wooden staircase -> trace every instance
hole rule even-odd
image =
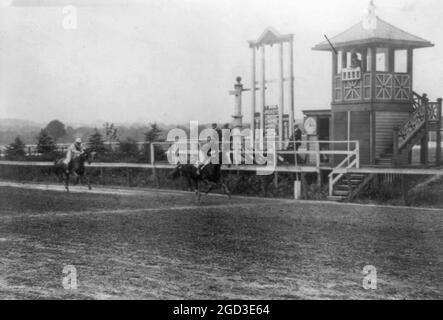
[[[351,200],[373,179],[374,175],[373,174],[351,173],[349,174],[345,174],[334,186],[332,191],[332,195],[329,196],[328,199],[334,201],[347,201]]]
[[[420,143],[425,136],[426,136],[427,132],[426,128],[423,126],[414,133],[402,147],[402,148],[398,150],[397,156],[394,157],[393,145],[383,153],[376,159],[376,166],[381,167],[393,167],[399,165],[407,165],[406,160],[401,161],[400,159],[407,159],[409,154],[414,146]],[[395,157],[397,161],[394,160]]]
[[[432,130],[437,132],[437,145],[436,164],[440,163],[440,153],[442,106],[442,98],[435,102],[430,102],[425,94],[420,96],[414,92],[414,97],[413,102],[414,110],[410,115],[408,121],[398,128],[393,128],[393,142],[391,146],[384,151],[376,160],[375,167],[396,167],[410,164],[410,153],[414,145],[421,143],[422,147],[421,162],[427,164],[428,133]],[[340,201],[351,200],[368,185],[375,176],[375,174],[352,173],[353,168],[359,169],[359,144],[355,151],[349,155],[337,167],[333,169],[329,176],[329,200]],[[351,161],[354,156],[355,160]]]
[[[441,100],[434,103],[429,102],[426,95],[420,96],[414,92],[414,111],[410,116],[407,122],[398,128],[394,128],[393,137],[393,144],[382,154],[376,159],[376,166],[385,167],[390,167],[409,164],[409,154],[414,146],[421,143],[426,138],[429,131],[432,130],[439,131],[441,123]],[[427,148],[427,141],[424,142],[424,147]]]

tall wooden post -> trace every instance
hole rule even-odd
[[[374,106],[374,101],[376,98],[376,46],[372,46],[374,47],[368,48],[371,54],[370,59],[370,68],[371,78],[371,98],[370,102],[371,110],[370,117],[371,121],[370,132],[371,137],[370,142],[370,149],[371,163],[375,165],[377,155],[376,152],[376,143],[377,145],[376,136],[376,112]]]
[[[282,41],[279,45],[279,110],[278,131],[280,143],[279,141],[277,148],[280,149],[284,146],[282,146],[283,134],[283,124],[284,102],[284,80],[283,59],[283,43]]]
[[[294,63],[293,58],[294,60],[293,53],[293,37],[291,36],[289,43],[289,75],[289,81],[290,85],[289,94],[290,107],[289,114],[289,136],[293,135],[294,131],[294,117],[295,119],[294,110]]]
[[[252,90],[251,95],[252,93],[251,100],[251,126],[250,126],[252,133],[252,134],[254,138],[255,130],[255,121],[256,101],[256,54],[256,50],[255,46],[251,46],[252,54],[252,70],[251,74],[252,76],[252,84],[251,86]]]
[[[423,94],[422,102],[424,107],[425,112],[424,113],[424,117],[425,125],[424,123],[425,131],[425,136],[422,138],[421,143],[420,158],[421,156],[421,163],[427,165],[428,163],[428,147],[429,129],[429,125],[428,116],[429,112],[428,108],[429,104],[428,103],[429,101],[426,94]]]
[[[438,106],[436,107],[438,108],[437,113],[437,120],[436,139],[436,165],[439,166],[441,162],[441,139],[442,111],[442,98],[438,98],[440,99],[437,99]]]
[[[407,72],[410,76],[411,81],[410,79],[411,96],[412,96],[413,80],[413,49],[409,48],[407,51]]]
[[[260,129],[264,130],[265,128],[264,122],[265,120],[264,113],[266,105],[266,96],[265,92],[266,88],[266,82],[265,57],[265,45],[261,45],[261,52],[262,72],[261,86],[262,102],[261,106],[260,123]]]
[[[402,198],[404,205],[408,206],[407,205],[409,204],[407,194],[408,194],[405,176],[403,173],[401,176],[401,182]]]

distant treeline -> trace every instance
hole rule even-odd
[[[145,125],[123,126],[118,126],[111,123],[105,123],[101,128],[84,126],[74,128],[70,126],[66,127],[60,120],[53,120],[42,128],[34,127],[29,125],[21,126],[17,122],[15,127],[11,126],[0,134],[1,139],[0,148],[0,158],[9,160],[50,161],[64,156],[67,147],[77,138],[81,138],[90,151],[94,151],[99,161],[107,161],[116,162],[120,161],[131,162],[145,162],[150,160],[150,143],[166,141],[169,130],[176,128],[181,128],[189,134],[189,126],[181,125],[176,126],[170,125],[159,126],[155,123]],[[165,156],[163,150],[155,149],[156,159],[161,159]],[[200,131],[210,126],[210,124],[203,124],[198,126]]]
[[[36,144],[38,135],[42,129],[47,129],[51,131],[50,124],[56,124],[58,132],[53,137],[57,143],[71,143],[76,138],[81,138],[86,141],[97,129],[101,134],[106,135],[106,129],[112,127],[117,133],[114,141],[125,141],[129,139],[137,141],[145,141],[145,135],[151,128],[154,123],[127,125],[115,125],[111,123],[105,123],[101,126],[89,126],[85,125],[76,127],[63,124],[62,121],[54,120],[45,125],[39,126],[33,123],[22,120],[7,121],[0,119],[0,145],[8,145],[15,140],[18,135],[24,144]],[[165,141],[168,131],[174,128],[181,128],[189,133],[189,124],[170,125],[162,124],[156,124],[160,132],[159,141]],[[202,129],[210,126],[210,123],[199,125]],[[55,132],[49,132],[50,135]],[[220,123],[220,127],[224,124]]]

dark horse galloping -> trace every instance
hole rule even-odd
[[[208,194],[217,184],[221,178],[221,164],[214,164],[210,163],[206,165],[200,170],[200,174],[198,174],[196,166],[192,164],[181,164],[179,163],[175,169],[170,173],[169,178],[175,179],[181,176],[185,177],[191,190],[194,186],[196,196],[199,203],[201,199],[201,194],[199,188],[199,182],[205,182],[209,186],[205,193]],[[228,195],[229,199],[231,199],[231,194],[225,182],[221,181],[221,184],[223,192]]]
[[[54,171],[61,181],[64,179],[66,191],[70,192],[69,191],[69,178],[72,173],[76,176],[75,185],[77,185],[81,178],[85,178],[89,190],[91,190],[91,186],[90,183],[89,178],[86,174],[85,165],[86,160],[90,165],[91,161],[91,155],[89,151],[85,150],[85,151],[76,157],[72,158],[68,165],[64,162],[64,158],[56,160],[54,164]]]

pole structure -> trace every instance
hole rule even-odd
[[[233,118],[234,119],[233,124],[234,128],[242,128],[242,96],[243,86],[241,83],[241,77],[237,77],[236,80],[236,84],[234,85],[234,89],[233,93],[235,97],[235,108]]]
[[[294,131],[294,75],[293,54],[293,39],[292,36],[289,42],[289,58],[290,60],[289,77],[290,88],[289,93],[290,101],[289,120],[289,136],[293,135]]]
[[[256,101],[256,54],[256,50],[255,46],[251,46],[252,52],[252,84],[251,109],[251,126],[250,126],[252,134],[252,137],[254,137],[255,131],[255,121]]]
[[[261,88],[262,100],[261,108],[260,121],[260,129],[262,129],[264,134],[265,126],[264,120],[265,120],[264,114],[266,103],[266,97],[265,93],[266,87],[265,89],[266,84],[266,80],[265,59],[265,46],[261,44],[261,50],[262,70]]]
[[[280,72],[279,79],[279,117],[278,126],[279,142],[277,147],[280,149],[282,148],[283,134],[283,125],[284,103],[284,73],[283,66],[284,68],[283,61],[283,43],[282,41],[279,45],[279,74]]]

